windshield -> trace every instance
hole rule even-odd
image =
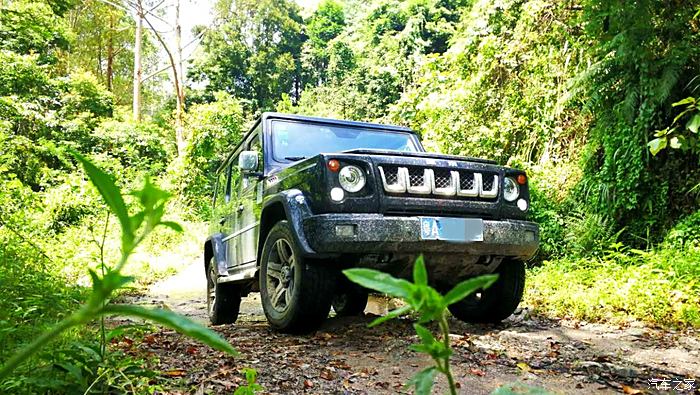
[[[419,151],[412,134],[408,133],[332,125],[310,124],[281,121],[272,121],[272,141],[274,158],[279,161],[294,161],[311,157],[323,152],[338,152],[356,149],[376,149],[415,152]]]

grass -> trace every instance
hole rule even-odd
[[[0,361],[4,361],[15,351],[51,327],[85,300],[89,285],[88,268],[98,269],[100,249],[93,239],[101,241],[105,224],[98,219],[88,218],[81,223],[67,229],[42,245],[50,256],[48,260],[32,247],[13,238],[11,234],[0,233],[4,248],[0,248],[0,288],[4,294],[0,301]],[[103,392],[111,388],[126,392],[139,387],[141,392],[153,385],[155,373],[149,370],[147,362],[114,349],[104,357],[98,355],[99,332],[94,324],[89,327],[70,330],[44,352],[23,365],[12,377],[0,383],[0,391],[19,393],[81,393],[93,383],[92,391]],[[126,292],[142,292],[148,285],[178,271],[201,255],[201,240],[205,234],[204,224],[175,218],[186,229],[183,234],[167,231],[158,232],[138,249],[124,272],[136,276],[135,287]],[[105,238],[105,260],[110,264],[119,254],[119,236],[117,221],[112,217]],[[58,245],[62,248],[45,248]]]
[[[692,247],[681,249],[662,247],[649,252],[633,250],[622,252],[609,252],[599,258],[565,258],[545,262],[540,266],[530,270],[525,302],[537,312],[555,316],[621,324],[635,320],[641,321],[652,326],[675,328],[700,327],[700,248]]]

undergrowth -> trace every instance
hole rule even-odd
[[[622,324],[635,320],[644,322],[652,326],[686,328],[700,326],[700,247],[690,247],[683,249],[665,245],[648,252],[636,250],[620,251],[611,251],[599,257],[566,257],[548,261],[530,270],[526,291],[525,302],[538,312],[554,316]]]

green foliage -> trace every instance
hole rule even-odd
[[[107,268],[102,264],[102,277],[90,269],[90,275],[92,279],[92,291],[82,307],[56,324],[52,329],[44,333],[28,345],[8,359],[0,369],[0,379],[4,378],[22,363],[31,357],[47,344],[71,328],[85,325],[94,319],[106,315],[118,314],[129,315],[155,321],[170,327],[186,335],[197,339],[214,348],[232,354],[236,354],[231,345],[214,332],[170,311],[149,310],[134,306],[122,306],[109,304],[110,299],[115,291],[134,279],[122,274],[122,270],[136,247],[152,231],[159,226],[169,227],[177,231],[183,231],[178,224],[162,220],[169,194],[152,185],[147,178],[143,187],[132,192],[141,207],[135,214],[130,215],[121,192],[109,176],[80,154],[72,153],[82,165],[86,173],[112,212],[120,222],[122,254],[117,266]]]
[[[335,74],[331,68],[329,62],[333,53],[338,53],[334,50],[336,42],[330,47],[330,42],[338,36],[343,30],[345,26],[345,18],[343,7],[339,4],[332,0],[326,0],[319,5],[317,9],[311,16],[306,23],[306,33],[309,39],[303,44],[301,57],[304,74],[304,83],[313,86],[323,83],[327,80],[329,74]],[[338,60],[336,56],[335,61],[334,69],[336,69]]]
[[[700,141],[697,136],[700,128],[700,109],[695,97],[688,97],[680,101],[673,103],[673,107],[684,106],[683,110],[675,117],[671,125],[665,129],[656,131],[654,135],[656,138],[647,144],[652,155],[656,156],[659,152],[668,147],[685,151],[692,151],[696,156],[700,157]],[[679,123],[682,119],[685,123]]]
[[[429,355],[435,361],[435,366],[427,368],[416,374],[406,385],[415,387],[416,394],[431,394],[435,374],[440,373],[446,376],[451,394],[457,394],[457,389],[451,373],[449,359],[452,353],[449,338],[449,329],[446,316],[448,306],[457,302],[480,289],[486,289],[497,280],[497,275],[486,275],[466,280],[458,284],[444,296],[428,285],[428,276],[422,254],[415,262],[413,270],[413,283],[406,280],[395,278],[385,273],[371,269],[357,268],[342,271],[348,279],[364,287],[403,299],[408,305],[392,311],[382,317],[375,319],[369,326],[373,326],[412,311],[419,315],[418,323],[413,325],[421,343],[410,346],[412,350]],[[420,324],[438,320],[442,336],[442,341],[437,340],[429,330]]]
[[[678,185],[682,181],[677,174],[657,171],[662,163],[650,160],[646,152],[650,131],[669,124],[671,103],[685,96],[682,91],[688,86],[690,76],[697,75],[698,39],[698,34],[688,30],[688,24],[697,12],[697,5],[688,1],[671,8],[657,1],[643,1],[634,5],[590,0],[585,7],[585,37],[595,41],[590,51],[594,63],[577,80],[579,88],[586,96],[585,108],[596,118],[591,131],[591,146],[595,148],[595,154],[588,157],[585,163],[586,185],[582,192],[586,194],[592,208],[613,217],[620,227],[636,222],[653,208],[655,216],[663,212],[659,209],[667,207],[677,191],[673,187],[670,192],[656,186],[665,181]],[[636,227],[628,227],[631,232],[639,234]],[[672,41],[663,37],[676,37]]]
[[[173,186],[182,200],[204,218],[209,218],[216,171],[223,161],[231,151],[240,142],[243,133],[247,131],[243,117],[243,110],[240,102],[227,93],[217,91],[214,95],[215,100],[208,103],[195,104],[190,107],[186,120],[187,126],[190,132],[189,144],[184,155],[173,167],[172,182]]]
[[[454,154],[485,157],[535,170],[531,179],[533,187],[532,217],[542,225],[543,244],[539,258],[588,251],[598,253],[617,241],[646,248],[660,241],[675,219],[698,204],[697,182],[698,170],[684,165],[685,161],[697,162],[699,155],[694,151],[696,110],[692,101],[697,95],[697,63],[700,37],[695,29],[697,5],[690,1],[673,8],[651,0],[636,5],[587,0],[578,8],[567,3],[543,0],[475,1],[469,2],[420,0],[404,2],[381,0],[355,9],[348,3],[343,12],[353,17],[338,35],[332,23],[333,37],[325,47],[331,53],[325,71],[302,61],[303,68],[325,76],[304,89],[298,102],[291,100],[278,108],[304,114],[388,122],[410,126],[421,134],[428,149]],[[646,149],[652,131],[666,126],[650,144],[655,151],[665,144],[681,149],[653,159]],[[305,48],[320,40],[310,38]]]
[[[254,113],[261,109],[271,109],[283,93],[298,94],[301,80],[301,73],[299,55],[302,42],[302,22],[297,4],[287,0],[220,0],[215,4],[216,18],[214,24],[219,28],[204,31],[202,45],[205,55],[196,60],[190,76],[196,81],[208,81],[207,92],[225,91],[250,103],[249,112]]]
[[[101,394],[111,391],[120,393],[139,392],[135,389],[149,388],[158,391],[163,389],[157,384],[158,373],[146,367],[154,361],[131,356],[117,347],[113,347],[106,353],[101,353],[101,345],[95,340],[89,338],[93,333],[84,333],[84,338],[70,340],[59,346],[54,346],[51,352],[44,355],[44,361],[31,368],[31,372],[22,372],[6,379],[2,384],[3,390],[14,393],[72,393]],[[117,342],[124,338],[123,334],[139,335],[138,328],[119,328],[108,332],[107,341]],[[116,331],[123,335],[115,335]]]
[[[666,235],[665,242],[670,246],[676,248],[685,248],[700,247],[700,211],[697,211],[681,219]]]
[[[256,383],[257,377],[257,370],[250,368],[246,368],[242,370],[245,375],[246,385],[240,386],[234,391],[234,395],[253,395],[258,392],[265,390],[261,385]]]
[[[697,280],[700,273],[697,263],[700,256],[697,246],[682,249],[677,246],[669,246],[646,252],[638,250],[622,251],[608,250],[605,255],[595,258],[564,258],[545,262],[542,266],[530,270],[525,301],[539,312],[561,317],[621,323],[636,320],[667,327],[700,327],[700,285]]]
[[[69,11],[68,15],[75,38],[72,43],[70,55],[62,59],[70,70],[83,70],[88,71],[96,77],[109,91],[114,93],[115,103],[125,105],[131,104],[132,95],[134,28],[134,21],[127,11],[98,0],[78,0],[76,6]],[[157,65],[158,60],[154,56],[156,49],[152,42],[154,39],[147,33],[142,41],[144,76],[148,75]],[[150,84],[144,84],[144,96],[148,99],[151,93]]]
[[[21,54],[39,54],[39,63],[50,63],[56,61],[56,53],[58,49],[67,49],[70,35],[66,21],[56,14],[50,5],[43,2],[13,1],[8,4],[0,4],[0,49],[9,50]]]
[[[104,153],[111,157],[115,158],[123,169],[129,169],[144,171],[154,176],[158,175],[166,169],[175,153],[176,148],[170,131],[149,122],[133,123],[114,120],[106,120],[98,125],[91,133],[92,146],[90,151]]]

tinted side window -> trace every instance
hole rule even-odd
[[[260,133],[261,127],[260,125],[255,129],[255,133],[247,140],[245,145],[247,150],[254,151],[258,151],[258,166],[257,171],[262,171],[263,167],[262,156],[262,147],[260,139]],[[243,177],[241,184],[241,190],[245,190],[250,186],[249,177]]]
[[[258,162],[258,166],[257,171],[262,171],[263,167],[263,163],[262,146],[260,138],[260,133],[257,133],[250,142],[249,150],[253,151],[257,151],[259,153]]]
[[[227,182],[227,171],[222,171],[219,175],[217,181],[214,197],[214,207],[222,204],[225,195]]]
[[[227,192],[227,203],[231,200],[235,200],[240,189],[241,179],[241,175],[240,170],[238,166],[238,158],[236,156],[229,167],[230,174],[231,174],[229,186]]]

